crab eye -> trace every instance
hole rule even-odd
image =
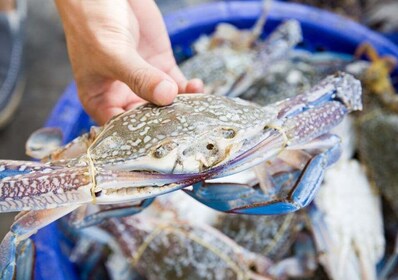
[[[263,129],[264,130],[276,130],[276,128],[272,126],[268,125],[265,125]]]
[[[153,156],[156,158],[162,158],[164,157],[172,150],[177,146],[175,143],[169,142],[164,144],[163,144],[156,148],[157,149],[153,152]]]
[[[234,138],[236,134],[235,130],[231,129],[227,129],[223,128],[222,131],[222,136],[226,139],[230,139]]]
[[[155,158],[160,158],[164,157],[166,153],[165,149],[161,146],[162,147],[158,147],[153,154]]]
[[[206,148],[209,150],[213,150],[214,148],[214,144],[210,143],[208,144],[207,144]]]

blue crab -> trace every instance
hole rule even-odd
[[[247,41],[242,38],[242,31],[235,31],[238,35],[234,36],[228,44],[225,42],[213,48],[207,47],[196,55],[181,64],[181,71],[188,77],[196,77],[202,79],[205,84],[205,93],[218,95],[239,96],[257,80],[263,77],[273,63],[282,60],[287,57],[288,52],[296,46],[302,39],[302,33],[300,25],[296,20],[289,20],[277,27],[264,42],[260,42],[256,44],[244,44],[245,47],[235,47],[234,40],[239,43]],[[221,33],[231,33],[233,26],[223,24]]]
[[[200,224],[195,225],[177,220],[161,220],[148,217],[144,215],[139,215],[118,219],[111,219],[102,225],[113,237],[123,250],[123,255],[131,266],[147,279],[257,279],[270,280],[266,273],[271,263],[267,258],[246,250],[224,235],[208,225]],[[149,267],[148,263],[153,263]]]
[[[150,203],[152,197],[194,185],[187,193],[205,204],[218,210],[238,213],[257,214],[284,213],[294,211],[309,204],[322,179],[325,169],[339,158],[339,139],[327,132],[335,126],[351,111],[361,109],[361,87],[359,81],[347,74],[341,73],[326,78],[307,93],[264,107],[240,99],[200,94],[179,95],[172,105],[164,107],[144,104],[112,119],[103,128],[96,128],[54,152],[46,159],[48,163],[40,163],[13,161],[0,161],[0,169],[2,178],[0,182],[0,211],[27,211],[21,213],[2,242],[0,248],[2,278],[12,279],[15,264],[14,257],[16,245],[42,227],[82,206],[93,203],[100,205],[115,205],[106,209],[105,214],[97,213],[87,216],[95,222],[113,214],[118,216],[134,214]],[[281,166],[292,164],[303,173],[289,191],[283,190],[281,195],[265,193],[258,190],[236,185],[219,186],[199,183],[207,179],[228,176],[275,158],[288,161]]]
[[[291,257],[280,261],[273,256],[268,258],[281,248],[285,253],[290,244],[285,244],[279,240],[294,239],[295,234],[289,237],[289,230],[294,228],[297,223],[292,213],[285,218],[281,216],[274,217],[266,216],[256,217],[244,215],[229,215],[207,207],[187,196],[181,190],[160,197],[143,212],[139,215],[121,218],[112,218],[99,225],[82,229],[76,231],[65,223],[63,229],[74,242],[69,255],[80,269],[81,273],[93,275],[97,273],[96,267],[105,264],[106,270],[112,279],[134,279],[136,273],[147,279],[283,279],[297,275],[297,267],[301,266],[300,257]],[[240,228],[243,232],[249,234],[248,239],[255,236],[253,229],[261,229],[261,237],[254,241],[257,248],[250,247],[235,236],[227,236],[224,231],[214,227],[228,220],[258,221],[256,225],[246,224],[248,228]],[[283,225],[276,236],[271,235],[282,223]],[[93,254],[90,248],[98,248],[97,254]],[[284,253],[277,253],[281,258]],[[104,256],[101,252],[108,252]],[[272,220],[277,217],[277,221]]]

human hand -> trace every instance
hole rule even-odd
[[[161,14],[153,0],[121,0],[117,1],[101,0],[55,0],[63,22],[69,55],[78,90],[79,97],[85,109],[99,124],[103,124],[113,116],[121,113],[133,107],[143,99],[159,105],[165,105],[170,104],[178,93],[187,92],[203,92],[203,83],[196,79],[187,81],[176,64],[167,32]]]

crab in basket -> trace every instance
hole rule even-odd
[[[257,21],[252,30],[241,31],[232,25],[224,23],[218,25],[214,34],[210,37],[202,37],[195,44],[196,54],[181,64],[181,70],[187,78],[200,78],[205,84],[204,92],[209,94],[220,95],[224,95],[234,97],[239,96],[247,90],[250,86],[263,77],[274,63],[285,60],[290,52],[296,45],[302,41],[302,32],[300,24],[295,20],[289,20],[282,23],[262,42],[258,40],[264,25],[268,10],[267,3],[270,1],[264,1],[264,10],[261,17]]]
[[[94,128],[88,133],[51,153],[38,153],[36,143],[55,135],[47,130],[34,134],[28,145],[28,150],[35,150],[36,155],[43,158],[43,163],[4,160],[0,162],[0,212],[22,211],[0,245],[2,279],[12,279],[15,268],[15,250],[18,244],[44,226],[77,209],[93,203],[110,205],[103,212],[75,215],[82,225],[96,224],[106,217],[135,214],[150,203],[153,197],[179,189],[195,186],[187,190],[192,197],[217,210],[236,213],[257,214],[277,214],[295,211],[309,204],[319,186],[326,168],[337,160],[340,154],[338,137],[328,134],[329,130],[338,124],[351,111],[361,109],[361,87],[359,81],[347,74],[340,73],[326,78],[307,93],[264,107],[236,98],[199,94],[179,95],[171,106],[160,107],[150,104],[143,104],[112,119],[103,128]],[[269,167],[267,188],[261,189],[223,185],[200,185],[203,180],[231,175],[252,167],[267,160],[273,160],[277,168]],[[272,180],[272,170],[289,172],[293,168],[301,171],[301,175],[289,190],[278,191]]]

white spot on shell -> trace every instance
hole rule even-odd
[[[146,137],[145,135],[144,142],[145,143],[146,143],[150,141],[151,139],[151,137],[147,135]]]
[[[128,145],[124,145],[119,148],[122,150],[128,150],[132,147]]]
[[[132,146],[136,146],[140,144],[142,141],[141,139],[136,139],[135,141],[131,143]]]
[[[149,132],[150,127],[148,126],[146,126],[143,130],[143,131],[139,133],[142,137],[144,135],[147,134],[148,130]]]
[[[129,125],[128,128],[130,131],[135,131],[143,127],[144,125],[145,127],[145,123],[139,123],[137,126]]]

